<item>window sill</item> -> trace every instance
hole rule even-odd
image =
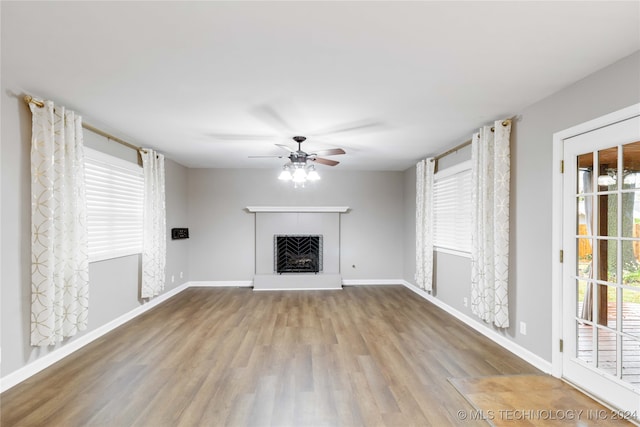
[[[141,251],[134,252],[128,251],[126,252],[120,252],[108,253],[92,256],[89,259],[89,263],[105,261],[112,259],[120,258],[137,255],[141,255]]]

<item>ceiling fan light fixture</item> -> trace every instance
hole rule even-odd
[[[300,167],[296,167],[293,173],[293,174],[292,178],[294,183],[304,183],[307,179],[307,174],[304,168]]]
[[[320,157],[318,155],[328,156],[346,154],[344,150],[340,148],[326,149],[309,154],[301,150],[301,145],[307,138],[303,136],[296,136],[292,138],[298,145],[298,149],[290,152],[288,157],[289,161],[283,166],[278,178],[280,181],[293,181],[295,188],[302,187],[308,181],[317,181],[321,179],[319,173],[317,172],[313,163],[317,163],[328,166],[336,166],[340,162]],[[249,156],[252,157],[274,157],[283,158],[286,156],[280,155],[272,156]],[[279,147],[288,149],[286,145],[277,144]]]
[[[278,177],[279,180],[287,181],[292,180],[293,177],[287,165],[284,165],[282,171]]]
[[[307,179],[310,181],[316,181],[321,179],[320,175],[318,173],[313,165],[311,165],[307,174]]]

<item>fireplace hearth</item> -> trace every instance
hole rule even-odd
[[[274,235],[274,271],[279,274],[288,273],[317,273],[322,271],[322,235]]]

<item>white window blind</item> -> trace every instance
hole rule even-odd
[[[464,255],[471,253],[471,163],[465,162],[434,174],[434,247],[438,250]]]
[[[142,168],[138,165],[85,147],[85,170],[86,178],[89,257],[90,262],[140,253],[142,252],[142,239],[144,183]]]

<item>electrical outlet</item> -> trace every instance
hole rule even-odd
[[[179,274],[180,279],[184,278],[183,277],[183,273],[182,270]]]
[[[463,303],[464,307],[468,307],[468,298],[466,297],[463,298]]]
[[[171,283],[174,283],[175,281],[175,277],[173,274],[171,277]]]
[[[520,333],[523,335],[527,335],[527,326],[525,322],[521,321],[519,325]]]

